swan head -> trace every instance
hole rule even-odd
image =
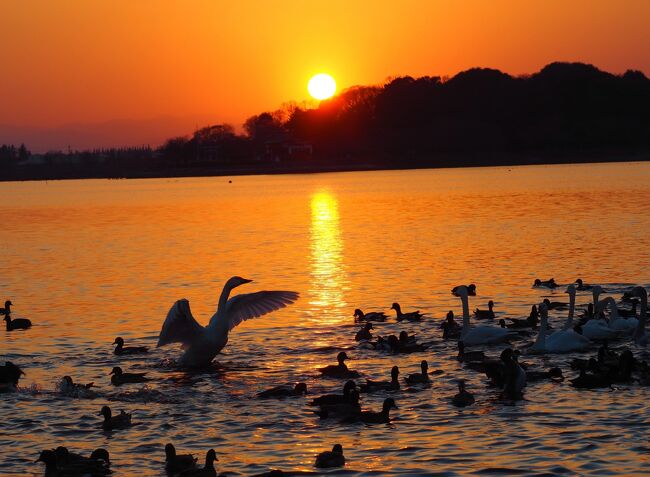
[[[113,343],[111,344],[115,345],[119,345],[117,346],[122,347],[124,346],[124,341],[122,337],[117,337]]]
[[[343,364],[345,360],[347,360],[352,359],[344,352],[339,352],[337,356],[337,359],[338,363],[342,365]]]
[[[233,289],[244,284],[252,282],[252,280],[251,279],[247,279],[237,276],[233,276],[227,281],[226,286],[227,287],[231,289]]]
[[[568,286],[565,292],[571,296],[575,296],[576,292],[576,289],[574,285],[572,284]],[[580,280],[580,281],[579,285],[582,286],[581,280],[579,279],[576,281]]]
[[[469,291],[467,287],[463,285],[459,285],[461,286],[454,287],[452,290],[452,295],[462,298],[467,298],[469,295]]]
[[[306,383],[302,382],[298,382],[294,387],[294,392],[300,395],[307,394],[307,387]]]
[[[108,374],[111,375],[115,374],[113,375],[119,376],[123,374],[121,367],[117,366],[112,369],[112,371]]]
[[[388,411],[391,409],[398,409],[395,402],[393,398],[386,398],[383,404],[383,411],[387,412]]]

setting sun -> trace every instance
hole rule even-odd
[[[333,96],[336,90],[336,83],[333,77],[324,73],[320,73],[311,78],[308,84],[308,91],[312,97],[318,100],[322,100],[327,99]]]

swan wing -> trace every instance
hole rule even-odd
[[[176,342],[181,343],[186,346],[190,344],[203,334],[205,329],[196,321],[191,312],[188,300],[182,299],[175,302],[168,313],[161,330],[157,346],[162,346],[167,344]]]
[[[253,293],[236,295],[228,300],[223,313],[217,312],[211,320],[210,326],[214,323],[212,321],[225,319],[229,320],[228,329],[231,330],[242,322],[252,318],[256,318],[285,307],[290,304],[294,303],[299,297],[299,293],[291,291],[262,291]]]

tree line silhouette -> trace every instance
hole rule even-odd
[[[494,69],[474,68],[448,78],[436,76],[394,78],[382,86],[356,86],[314,107],[289,104],[276,111],[258,114],[246,120],[243,134],[237,134],[232,126],[224,124],[204,127],[193,134],[169,139],[159,149],[125,149],[107,156],[105,151],[68,153],[86,158],[78,164],[100,164],[93,157],[103,157],[103,175],[170,175],[281,171],[301,171],[337,169],[419,167],[510,164],[536,162],[567,162],[638,157],[646,158],[650,148],[650,81],[642,72],[629,70],[620,76],[605,72],[585,63],[551,63],[532,75],[515,77]],[[30,152],[25,150],[19,154],[14,146],[3,146],[0,150],[2,170],[16,169]]]

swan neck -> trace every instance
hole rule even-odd
[[[647,310],[648,302],[647,294],[643,293],[641,297],[640,310],[640,315],[635,333],[635,337],[640,338],[645,334],[645,330]]]
[[[573,321],[575,310],[575,293],[571,293],[569,296],[570,301],[569,302],[569,308],[568,317],[566,322],[563,328],[563,330],[567,330],[572,328],[573,326]]]
[[[463,323],[462,336],[464,336],[469,332],[470,322],[469,306],[468,299],[467,295],[462,295],[461,297],[463,313]]]
[[[535,348],[543,348],[545,347],[547,327],[547,312],[541,312],[541,321],[540,328],[537,339],[535,343]]]

